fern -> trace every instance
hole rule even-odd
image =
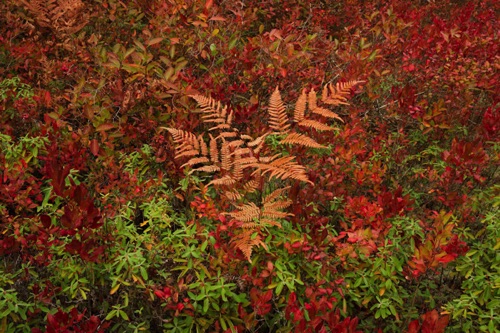
[[[276,131],[277,133],[282,134],[287,133],[290,126],[288,123],[288,119],[279,90],[278,91],[278,87],[272,94],[270,100],[269,113],[270,117],[269,124],[270,128]]]
[[[252,228],[245,230],[239,234],[235,235],[231,242],[235,248],[241,250],[246,259],[251,263],[251,256],[254,247],[259,246],[263,246],[267,251],[267,245],[263,242],[260,234]]]
[[[326,147],[318,143],[313,139],[305,135],[297,133],[290,133],[283,139],[281,141],[282,144],[296,144],[312,148],[326,148]]]
[[[305,168],[301,165],[294,161],[295,157],[293,156],[283,156],[285,157],[274,158],[268,163],[255,163],[251,165],[257,168],[257,169],[253,174],[260,172],[263,175],[269,174],[269,178],[273,178],[273,177],[284,180],[289,179],[295,179],[301,181],[307,182],[313,185],[313,184],[308,178],[306,174]]]
[[[249,262],[251,259],[251,254],[255,246],[262,246],[266,248],[265,243],[262,242],[260,236],[262,227],[271,226],[282,227],[278,219],[285,218],[292,215],[283,211],[291,205],[291,201],[279,198],[290,188],[289,187],[278,189],[266,196],[262,201],[261,208],[254,203],[243,204],[236,207],[236,211],[227,214],[242,223],[241,228],[245,230],[238,234],[233,238],[232,242],[236,248],[242,251]]]
[[[52,29],[56,35],[63,36],[69,35],[77,32],[87,25],[89,21],[89,16],[84,3],[80,0],[22,0],[21,2],[28,11],[34,18],[36,23],[40,26]]]
[[[331,83],[327,85],[323,88],[322,97],[322,102],[326,104],[335,105],[333,106],[342,105],[347,105],[347,98],[350,94],[350,90],[356,86],[364,81],[351,80],[346,82],[340,82],[336,84]]]
[[[313,114],[314,113],[320,115],[324,117],[332,119],[336,119],[342,122],[344,121],[335,113],[327,109],[318,106],[317,103],[317,98],[316,93],[313,88],[309,93],[308,97],[309,107]]]
[[[306,109],[307,100],[307,96],[305,92],[305,90],[303,90],[300,97],[297,100],[294,112],[294,122],[299,123],[303,121]]]
[[[298,131],[302,128],[313,129],[319,131],[331,131],[337,129],[324,122],[326,120],[342,120],[337,114],[325,108],[318,106],[318,98],[313,88],[308,94],[304,89],[295,104],[293,119],[289,119],[279,89],[276,87],[270,98],[268,111],[269,119],[269,131],[255,137],[241,133],[232,126],[233,113],[212,98],[199,95],[190,96],[199,104],[202,123],[210,125],[207,143],[202,135],[197,136],[190,132],[168,127],[164,128],[172,135],[176,147],[175,158],[189,158],[182,166],[193,168],[189,173],[198,172],[210,173],[214,176],[207,186],[213,186],[222,198],[226,198],[235,209],[226,214],[238,222],[239,229],[234,230],[231,242],[235,248],[241,250],[246,259],[250,261],[253,249],[257,246],[266,247],[262,237],[265,227],[281,227],[280,220],[293,215],[285,211],[292,203],[284,197],[290,186],[277,189],[266,196],[258,204],[250,200],[244,201],[246,196],[263,188],[273,178],[281,182],[298,181],[314,184],[308,179],[306,169],[296,161],[293,155],[285,156],[281,154],[265,155],[270,150],[265,140],[269,135],[279,134],[278,145],[290,144],[314,148],[326,148],[311,137]],[[332,106],[345,105],[351,89],[362,81],[349,81],[345,83],[330,84],[324,87],[321,102]]]

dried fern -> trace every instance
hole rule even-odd
[[[203,123],[214,125],[209,128],[209,139],[207,144],[202,136],[196,137],[193,133],[172,128],[166,128],[173,138],[176,145],[175,158],[189,157],[189,160],[181,166],[194,168],[189,172],[204,172],[214,174],[214,178],[206,185],[216,187],[221,198],[226,198],[235,209],[226,214],[238,222],[241,230],[236,230],[231,242],[235,248],[240,250],[249,261],[253,250],[257,246],[267,247],[262,240],[263,228],[271,226],[281,227],[280,220],[292,215],[286,211],[292,203],[285,195],[289,187],[277,189],[263,198],[261,203],[257,204],[251,201],[243,201],[246,195],[263,188],[270,179],[275,178],[281,181],[295,180],[313,184],[307,177],[306,169],[296,161],[294,155],[284,156],[280,153],[270,155],[260,154],[267,151],[266,138],[271,134],[280,134],[279,145],[288,144],[299,145],[311,148],[326,148],[314,139],[305,134],[292,130],[291,125],[295,124],[295,129],[308,128],[320,131],[331,131],[335,129],[320,119],[343,121],[337,114],[325,108],[318,106],[318,98],[313,88],[308,94],[304,89],[295,104],[293,119],[289,119],[278,88],[276,88],[270,98],[268,111],[270,131],[256,137],[244,134],[232,127],[233,113],[212,98],[196,95],[191,96],[200,105]],[[346,105],[351,89],[361,81],[351,81],[344,83],[330,84],[323,88],[321,102],[333,106]]]
[[[234,236],[231,242],[235,248],[241,250],[246,259],[251,263],[251,257],[253,250],[254,246],[263,246],[267,251],[267,245],[262,241],[262,237],[258,232],[253,229],[248,229]]]
[[[263,175],[269,174],[270,179],[274,177],[282,180],[293,179],[306,182],[313,184],[308,178],[306,174],[305,168],[301,165],[294,161],[295,157],[293,156],[286,156],[282,157],[276,158],[269,163],[255,163],[251,165],[257,169],[253,174],[259,172]]]
[[[348,105],[347,98],[350,94],[350,90],[358,84],[362,83],[363,81],[352,80],[345,82],[339,82],[335,84],[331,83],[327,85],[323,88],[322,97],[322,101],[323,103],[336,106],[337,105]]]
[[[332,131],[338,129],[324,124],[318,121],[306,119],[304,119],[298,123],[299,126],[312,128],[319,131]]]
[[[318,143],[313,139],[308,136],[302,134],[296,133],[289,133],[285,138],[281,140],[280,144],[295,144],[300,145],[311,148],[326,148],[326,147]]]
[[[88,24],[90,15],[89,14],[84,3],[80,0],[22,0],[21,2],[28,11],[34,18],[35,22],[42,27],[49,28],[57,35],[63,37],[70,34],[76,33]]]
[[[294,113],[294,122],[300,123],[300,122],[304,120],[305,112],[306,111],[307,97],[307,96],[304,89],[301,94],[296,103]]]
[[[277,87],[271,96],[270,101],[269,111],[270,118],[269,123],[269,127],[274,130],[278,133],[283,134],[288,132],[290,125],[288,122],[288,117],[286,114],[285,108],[279,91]]]
[[[290,187],[278,189],[266,196],[262,201],[262,208],[253,203],[243,204],[236,207],[237,210],[227,214],[240,222],[244,231],[236,236],[232,241],[236,248],[240,249],[248,260],[250,260],[252,251],[255,246],[262,246],[266,248],[265,244],[260,241],[255,241],[256,237],[260,237],[260,227],[265,226],[270,226],[281,227],[281,223],[277,219],[285,218],[293,214],[282,211],[291,205],[291,201],[286,199],[280,199]]]
[[[318,114],[324,117],[332,119],[336,119],[342,122],[344,121],[335,113],[327,109],[318,106],[317,103],[317,98],[316,93],[313,88],[309,93],[308,98],[309,107],[312,113]]]

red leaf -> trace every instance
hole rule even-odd
[[[95,139],[94,139],[90,141],[90,149],[91,153],[95,156],[97,156],[99,152],[99,144],[97,140]]]
[[[418,333],[418,331],[420,327],[419,321],[417,320],[413,320],[409,325],[407,333]]]
[[[115,128],[115,125],[110,123],[104,123],[106,124],[99,125],[96,129],[96,131],[100,132],[101,131],[105,131]]]

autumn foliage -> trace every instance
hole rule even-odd
[[[500,325],[499,242],[500,236],[499,135],[500,131],[498,1],[342,1],[90,0],[5,0],[0,2],[0,332],[62,333],[119,332],[406,332],[410,333],[495,332]]]

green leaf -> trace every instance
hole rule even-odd
[[[221,318],[220,316],[219,322],[220,320],[220,324],[223,330],[226,331],[228,327],[227,326],[225,321],[222,316]]]
[[[112,310],[105,318],[105,320],[109,320],[115,317],[116,317],[117,310]]]
[[[393,305],[389,305],[389,309],[394,316],[397,316],[397,312],[394,306]]]
[[[142,43],[137,40],[134,40],[134,43],[141,51],[146,52],[146,49]]]
[[[212,43],[211,45],[210,43],[210,48],[212,55],[215,55],[217,53],[217,49],[216,45]]]
[[[228,50],[229,50],[233,49],[236,45],[237,41],[238,43],[239,38],[234,38],[229,42],[228,46]]]
[[[207,313],[209,308],[210,302],[208,297],[204,299],[203,308],[203,313]]]
[[[220,311],[220,307],[219,306],[216,302],[212,302],[211,304],[213,308],[217,311]]]
[[[284,286],[284,283],[283,282],[279,282],[275,290],[276,294],[276,295],[280,295],[281,292]]]
[[[148,276],[147,272],[145,268],[141,266],[140,269],[141,275],[144,280],[144,281],[148,280]]]
[[[119,310],[119,313],[122,318],[127,321],[129,321],[129,317],[128,316],[123,310]]]

